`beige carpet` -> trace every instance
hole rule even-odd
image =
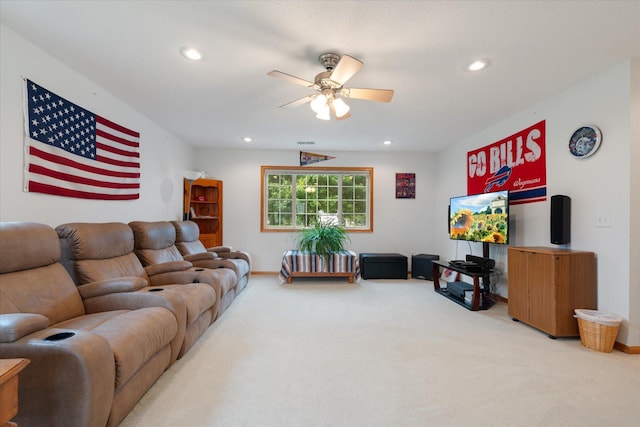
[[[275,276],[252,276],[248,287],[219,321],[210,327],[197,345],[160,378],[124,421],[121,426],[326,426],[640,426],[640,357],[619,352],[601,353],[584,348],[578,339],[549,339],[545,334],[508,318],[506,305],[501,303],[486,311],[471,312],[435,293],[431,282],[418,280],[362,280],[358,285],[334,280],[298,280],[288,285],[280,285]]]

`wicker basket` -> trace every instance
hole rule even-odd
[[[605,314],[590,310],[575,310],[578,323],[581,342],[585,347],[601,352],[612,352],[618,332],[621,319],[619,316]]]

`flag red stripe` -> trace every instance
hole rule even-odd
[[[139,138],[140,134],[139,133],[126,128],[120,125],[105,118],[96,115],[96,122],[104,125],[114,129],[122,133],[124,133],[136,138]]]
[[[135,162],[128,162],[120,160],[109,158],[98,154],[96,159],[103,163],[107,163],[112,165],[125,167],[132,168],[137,168],[139,167],[139,163]],[[139,177],[139,172],[138,175]]]
[[[139,194],[122,194],[118,195],[112,194],[102,194],[80,191],[67,189],[46,184],[30,181],[29,184],[29,192],[37,192],[62,196],[89,199],[112,200],[131,200],[139,198]]]
[[[140,144],[138,142],[129,140],[109,133],[105,131],[100,129],[96,129],[96,136],[108,139],[112,141],[117,142],[121,144],[137,148]]]
[[[132,173],[112,171],[95,167],[88,166],[71,160],[61,156],[59,156],[41,151],[32,146],[29,149],[30,154],[48,161],[93,173],[115,177],[130,178],[140,178],[140,172],[130,172]],[[106,163],[118,164],[117,162],[113,161],[108,162],[103,159],[102,161]]]
[[[139,188],[139,184],[135,183],[116,183],[100,181],[70,174],[56,171],[37,165],[32,164],[28,167],[30,172],[73,183],[90,185],[98,187],[108,188],[131,189]]]
[[[105,151],[108,151],[119,155],[139,158],[139,153],[137,152],[129,151],[117,148],[113,146],[96,141],[96,147]]]

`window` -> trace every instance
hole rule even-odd
[[[290,231],[306,227],[318,220],[338,223],[350,231],[373,231],[372,220],[373,168],[302,167],[262,166],[261,171],[261,231]]]

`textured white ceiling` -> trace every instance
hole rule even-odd
[[[200,147],[273,149],[298,149],[297,141],[315,141],[316,146],[304,146],[303,150],[365,150],[438,151],[622,60],[640,56],[640,1],[202,1],[1,1],[0,12],[3,23],[187,142]],[[280,105],[314,92],[309,89],[267,76],[273,68],[311,81],[323,69],[317,61],[318,54],[329,51],[351,54],[366,64],[345,86],[395,89],[395,97],[390,104],[350,100],[352,118],[341,122],[317,120],[307,104],[293,109],[278,109]],[[204,59],[197,63],[187,62],[177,51],[187,44],[202,51]],[[476,58],[488,58],[491,66],[478,73],[469,73],[464,67]],[[381,145],[386,138],[395,141],[391,148]],[[246,135],[255,139],[249,144],[241,141]]]

